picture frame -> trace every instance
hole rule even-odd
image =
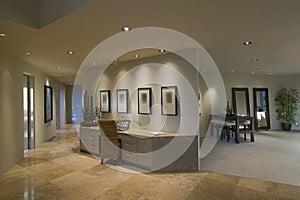
[[[151,114],[152,96],[151,88],[138,88],[138,114],[150,115]]]
[[[105,113],[109,113],[110,111],[110,90],[100,90],[100,112]]]
[[[128,113],[128,89],[117,89],[117,113]]]
[[[178,114],[177,107],[177,87],[175,86],[168,86],[166,87],[161,87],[161,113],[162,115],[175,116]]]
[[[44,123],[47,123],[53,120],[53,88],[50,86],[44,85]]]

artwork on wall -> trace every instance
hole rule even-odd
[[[138,88],[138,114],[145,114],[147,115],[151,114],[151,98],[152,100],[151,88]]]
[[[53,88],[49,86],[45,85],[44,88],[44,122],[47,123],[53,120]]]
[[[106,113],[110,112],[110,90],[100,90],[100,112]]]
[[[117,112],[120,113],[128,113],[128,89],[117,89]]]
[[[167,87],[161,87],[161,114],[163,115],[167,115],[176,116],[177,114],[177,87],[175,86],[169,86]]]

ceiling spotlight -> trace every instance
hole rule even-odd
[[[4,33],[0,33],[0,37],[5,37],[7,35]]]
[[[251,59],[252,62],[255,62],[259,60],[256,58]]]
[[[252,76],[254,73],[255,72],[251,72]]]
[[[137,58],[141,56],[137,54],[136,54],[132,56],[135,58]]]
[[[235,73],[235,71],[233,70],[230,72]]]
[[[131,27],[127,26],[123,26],[121,29],[122,31],[127,32],[131,30]]]
[[[242,43],[245,45],[251,45],[253,43],[250,41],[246,41]]]
[[[70,55],[73,55],[75,53],[72,51],[68,51],[66,52]]]
[[[160,49],[159,52],[162,53],[166,52],[166,50],[162,49]]]
[[[31,55],[31,52],[26,52],[26,55]]]
[[[269,74],[270,75],[272,75],[271,71]]]
[[[95,62],[91,64],[94,66],[97,64]]]
[[[55,68],[58,70],[59,70],[63,69],[60,67]]]

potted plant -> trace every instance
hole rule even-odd
[[[81,123],[82,126],[97,126],[98,124],[96,120],[96,116],[97,118],[99,114],[98,111],[98,110],[96,106],[95,111],[93,107],[89,106],[86,107],[82,109],[82,113],[83,121]]]
[[[282,88],[278,93],[275,99],[275,100],[277,107],[276,111],[277,113],[277,120],[281,120],[282,124],[282,130],[290,131],[291,129],[292,124],[296,124],[295,123],[299,101],[300,95],[298,91],[294,89],[290,89]]]
[[[232,109],[229,105],[229,101],[227,101],[227,105],[225,111],[226,109],[226,116],[233,116]]]

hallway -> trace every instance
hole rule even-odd
[[[49,200],[54,199],[135,199],[204,199],[204,200],[221,199],[227,200],[234,199],[253,199],[257,200],[262,199],[282,200],[299,199],[300,193],[299,187],[247,178],[203,172],[197,173],[153,173],[147,174],[129,173],[117,170],[106,165],[100,165],[99,161],[88,155],[79,152],[79,144],[77,135],[74,129],[71,127],[57,131],[56,137],[53,141],[44,143],[34,150],[31,150],[26,153],[24,159],[4,174],[0,176],[0,199],[45,199]]]

